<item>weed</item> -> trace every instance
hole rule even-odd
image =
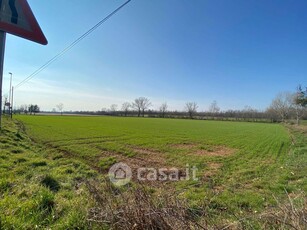
[[[88,221],[90,222],[103,224],[113,229],[137,229],[135,230],[148,229],[206,229],[206,226],[201,225],[197,220],[202,217],[203,212],[192,209],[189,205],[187,201],[178,199],[172,193],[164,194],[160,197],[156,197],[145,187],[141,185],[133,187],[128,187],[124,190],[117,190],[115,194],[111,186],[108,181],[103,182],[87,181],[86,184],[97,205],[89,210]]]
[[[13,149],[12,148],[11,153],[15,154],[19,154],[25,152],[21,149]]]
[[[3,193],[8,192],[12,187],[14,185],[5,179],[1,179],[0,182],[0,194]]]
[[[51,212],[54,207],[55,203],[54,199],[55,200],[54,194],[47,190],[41,190],[39,194],[36,196],[38,196],[37,201],[39,203],[37,203],[39,210],[44,211]]]
[[[23,158],[17,158],[14,162],[15,164],[27,162],[27,159]]]
[[[106,157],[108,158],[104,158],[100,160],[99,165],[103,170],[106,170],[111,166],[117,162],[116,158],[112,157]]]
[[[60,185],[57,180],[52,177],[49,175],[46,176],[42,179],[41,184],[50,189],[51,191],[56,192],[60,189]]]
[[[31,165],[34,167],[40,167],[47,166],[47,162],[45,161],[35,161],[34,163],[33,161]]]
[[[55,160],[58,160],[63,158],[63,155],[59,154],[57,155],[56,155],[51,159]]]
[[[20,132],[18,132],[17,131],[16,136],[18,139],[23,139],[23,137]]]

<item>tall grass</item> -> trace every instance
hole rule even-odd
[[[87,181],[86,185],[95,201],[95,206],[89,210],[88,219],[90,222],[103,224],[113,229],[135,229],[139,230],[146,229],[206,229],[206,227],[198,222],[206,215],[203,209],[201,212],[194,210],[186,200],[179,199],[172,193],[164,193],[159,196],[152,194],[149,189],[142,185],[134,186],[130,186],[120,189],[114,187],[106,180],[104,183],[92,181]]]

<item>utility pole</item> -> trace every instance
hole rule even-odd
[[[1,105],[3,105],[3,108],[1,108],[1,114],[3,114],[4,116],[5,112],[6,105],[5,105],[7,101],[7,98],[3,96],[2,97],[2,102],[5,102]]]
[[[0,107],[2,111],[2,91],[3,73],[4,56],[5,50],[6,32],[2,31],[0,31],[0,99],[1,97],[0,103]],[[2,112],[1,110],[0,117],[0,131],[2,128]]]

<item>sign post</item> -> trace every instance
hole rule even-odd
[[[1,96],[0,105],[1,110],[0,117],[0,131],[2,127],[2,93],[3,71],[5,46],[6,32],[15,35],[32,41],[46,46],[48,42],[35,18],[27,0],[0,0],[0,98]]]
[[[4,58],[5,48],[6,32],[0,31],[0,98],[1,96],[0,103],[0,111],[1,109],[0,118],[0,131],[2,128],[2,116],[3,112],[2,107],[2,90],[3,76],[3,72]]]

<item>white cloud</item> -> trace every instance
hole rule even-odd
[[[68,111],[71,110],[99,110],[102,108],[109,108],[111,104],[118,104],[120,109],[122,103],[133,101],[134,98],[141,96],[147,96],[145,95],[138,95],[127,92],[118,91],[108,88],[102,88],[93,92],[89,86],[73,82],[66,82],[62,85],[57,81],[49,80],[35,79],[30,82],[17,89],[15,93],[15,105],[29,104],[31,103],[38,104],[42,110],[51,110],[56,107],[57,104],[62,103],[64,104],[64,109]],[[153,106],[152,108],[157,109],[163,102],[167,101],[171,110],[181,110],[184,105],[184,101],[170,100],[166,100],[162,98],[149,97],[152,102]]]

